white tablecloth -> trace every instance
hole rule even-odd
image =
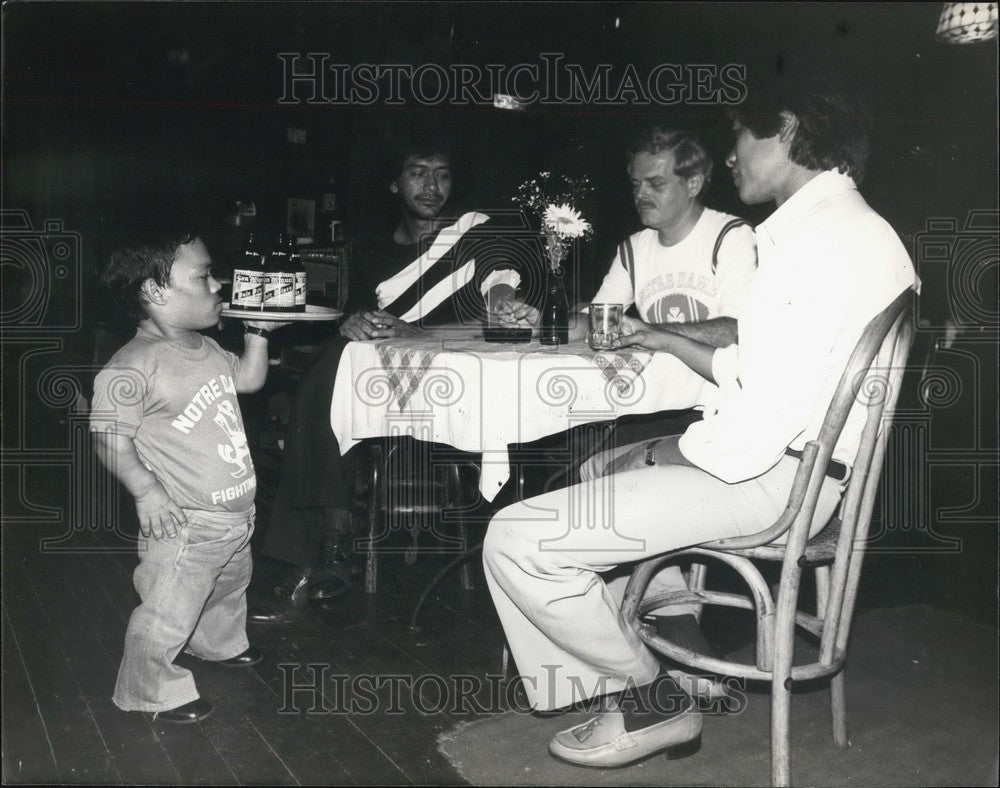
[[[432,338],[386,340],[348,343],[339,366],[331,407],[331,425],[345,453],[362,439],[405,434],[483,455],[480,488],[485,499],[492,500],[510,476],[508,444],[529,442],[580,424],[614,419],[621,415],[693,407],[715,388],[670,354],[643,352],[594,353],[584,342],[555,347],[542,346],[536,341],[522,345],[486,343],[466,333],[443,333]]]

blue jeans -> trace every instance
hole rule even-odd
[[[200,697],[191,672],[172,663],[182,649],[204,660],[217,661],[234,657],[248,648],[246,633],[246,590],[252,574],[250,539],[254,528],[255,510],[237,513],[184,510],[189,522],[178,528],[176,537],[159,539],[140,537],[138,546],[140,562],[132,577],[142,602],[131,614],[113,700],[122,710],[154,712],[169,710]]]

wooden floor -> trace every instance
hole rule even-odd
[[[129,553],[42,553],[37,545],[43,530],[31,526],[5,529],[3,580],[3,744],[5,781],[134,784],[456,783],[461,781],[436,749],[436,736],[489,704],[499,676],[502,643],[495,617],[482,586],[470,594],[459,593],[457,576],[446,580],[445,599],[432,599],[421,632],[409,632],[407,620],[422,580],[445,560],[438,555],[411,566],[398,557],[383,559],[381,592],[373,599],[361,593],[312,610],[304,620],[284,627],[250,627],[249,638],[265,652],[265,661],[251,668],[228,670],[183,656],[178,660],[194,671],[200,692],[217,706],[214,715],[199,725],[179,726],[153,722],[146,714],[121,712],[110,702],[126,625],[136,600],[129,575],[137,560]],[[73,540],[77,549],[87,541],[101,548],[93,533]],[[454,690],[471,692],[464,702]],[[319,676],[323,692],[311,688]]]
[[[421,631],[408,630],[409,615],[424,583],[450,556],[422,555],[411,565],[400,554],[381,559],[378,594],[369,596],[358,590],[286,627],[250,627],[249,637],[266,654],[262,664],[234,671],[180,657],[194,672],[200,691],[216,705],[215,714],[199,725],[175,726],[152,721],[147,714],[120,712],[111,701],[127,620],[138,600],[130,579],[137,560],[128,535],[134,528],[131,500],[122,502],[122,533],[99,529],[65,530],[66,512],[74,510],[67,498],[66,469],[42,462],[5,476],[2,569],[3,611],[3,778],[6,783],[132,784],[456,784],[464,782],[437,748],[437,736],[467,720],[502,711],[506,701],[500,666],[502,635],[477,561],[473,562],[474,591],[462,592],[456,574],[446,578],[424,612]],[[995,568],[996,536],[992,528],[978,549],[934,556],[910,550],[871,556],[864,577],[860,609],[923,602],[996,626],[995,576],[967,568],[983,561]],[[273,566],[258,560],[252,592],[266,590],[273,579]],[[707,633],[723,649],[740,641],[739,630],[727,627]],[[266,528],[266,505],[260,523]]]

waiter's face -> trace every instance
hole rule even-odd
[[[405,161],[400,175],[390,186],[390,191],[401,196],[405,211],[421,219],[432,219],[438,216],[450,196],[452,181],[451,168],[449,158],[445,155],[433,154],[429,156],[410,156]]]

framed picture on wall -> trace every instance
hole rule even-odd
[[[289,198],[287,202],[286,231],[290,234],[294,235],[301,241],[307,239],[310,243],[314,235],[316,208],[316,201],[300,198]]]

